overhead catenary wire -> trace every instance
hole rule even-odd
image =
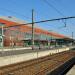
[[[52,3],[48,2],[48,0],[42,0],[43,2],[47,4],[50,8],[52,8],[59,14],[64,17],[66,16],[56,8]],[[66,23],[63,19],[62,21],[64,24],[64,26],[65,28],[67,24]]]
[[[24,15],[24,14],[13,11],[10,11],[16,14],[18,14],[26,18],[31,19],[30,17]],[[13,0],[10,1],[8,0],[10,4],[13,3],[16,5],[19,3],[17,3],[18,1],[17,2]],[[19,4],[19,6],[20,6],[20,5]]]
[[[50,0],[53,2],[55,2],[55,1],[56,0],[52,1],[54,0]],[[66,13],[71,12],[66,9],[68,12]],[[64,21],[64,25],[66,22],[67,21]],[[58,0],[56,2],[59,2]],[[58,4],[61,5],[60,3]],[[72,21],[71,23],[73,24]],[[64,9],[64,8],[63,7],[63,9]]]
[[[62,22],[64,23],[64,27],[66,27],[67,23],[66,20],[62,20]],[[60,12],[59,14],[63,16],[66,16],[61,12],[57,9]],[[53,0],[51,0],[54,3],[54,1]],[[61,14],[60,13],[61,13]]]
[[[66,20],[62,20],[62,22],[64,23],[64,27],[66,27],[67,24]],[[61,14],[62,16],[64,15],[65,16],[64,14],[61,12],[62,14]],[[55,1],[51,0],[54,3]],[[63,14],[63,15],[62,14]]]
[[[19,13],[8,9],[6,8],[0,7],[1,10],[8,12],[15,14],[17,14],[25,18],[30,19],[31,19],[31,18]]]
[[[12,10],[6,9],[6,8],[2,8],[0,7],[2,10],[8,11],[8,12],[14,13],[14,14],[18,14],[24,17],[29,19],[32,19],[24,15],[14,11],[11,11]],[[43,1],[46,1],[46,2],[48,5],[51,5],[52,8],[54,8],[57,12],[64,16],[59,10],[57,10],[57,8],[55,8],[53,5],[50,4],[50,3],[49,4],[47,0],[43,0]],[[27,25],[32,23],[29,23]],[[25,25],[26,25],[26,24]]]
[[[61,12],[51,3],[46,0],[43,1],[45,1],[50,5],[51,5],[57,9],[58,13],[64,17],[65,15]],[[67,27],[67,23],[66,20],[62,20],[63,24],[64,22],[64,27]],[[55,1],[51,0],[54,4]],[[66,10],[68,11],[67,8]],[[57,1],[60,2],[58,0]],[[63,7],[63,9],[64,9],[64,8]],[[72,24],[73,24],[73,23],[72,22]]]
[[[66,16],[61,12],[52,4],[46,0],[42,0],[43,2],[47,4],[50,8],[52,8],[58,13],[64,17]]]
[[[34,22],[34,24],[37,23],[42,23],[52,21],[62,20],[75,18],[75,16],[70,16],[72,17],[65,17],[61,18],[51,19],[47,20],[39,21]],[[9,27],[19,26],[32,24],[33,23],[27,23],[25,24],[18,24],[12,25]]]

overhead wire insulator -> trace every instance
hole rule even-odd
[[[66,22],[66,18],[64,21],[64,27],[67,27],[66,24],[67,26]]]
[[[63,27],[67,27],[66,19],[64,19],[61,21],[65,24],[64,25]]]

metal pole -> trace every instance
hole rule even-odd
[[[3,25],[2,26],[2,50],[3,52],[4,42],[4,36]]]
[[[32,51],[34,48],[34,10],[32,8]]]
[[[72,46],[73,44],[73,31],[72,33]]]
[[[13,49],[13,36],[11,36],[12,47]]]

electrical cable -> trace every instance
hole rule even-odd
[[[59,11],[56,7],[46,0],[42,0],[43,2],[47,4],[50,8],[52,8],[58,13],[64,17],[64,14]]]
[[[41,0],[46,3],[50,8],[53,8],[55,11],[64,17],[66,16],[55,7],[54,5],[46,0]],[[64,26],[63,27],[66,27],[67,25],[63,19]],[[62,28],[62,27],[61,28]]]
[[[75,18],[75,16],[70,16],[72,17],[66,17],[62,18],[52,19],[40,21],[33,22],[35,23],[33,24],[38,23],[42,23],[52,21],[62,20]],[[9,27],[19,26],[32,24],[33,23],[27,23],[25,24],[18,24],[12,25]]]
[[[8,9],[0,7],[1,10],[6,11],[12,13],[17,14],[24,17],[28,19],[32,19],[24,15],[14,11],[12,11]]]
[[[11,11],[13,12],[20,15],[29,19],[32,19],[30,17],[26,16],[23,14],[17,12]],[[16,1],[12,0],[11,1],[7,0],[10,2],[11,5],[11,2],[17,5]]]

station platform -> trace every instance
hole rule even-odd
[[[0,61],[0,66],[2,66],[15,63],[23,61],[25,61],[29,60],[34,59],[48,55],[50,55],[61,52],[70,50],[71,47],[64,47],[62,48],[47,49],[43,49],[39,50],[37,49],[33,50],[29,49],[24,49],[20,50],[22,49],[18,50],[19,49],[15,50],[5,51],[2,53],[0,53],[0,57],[1,63]]]

